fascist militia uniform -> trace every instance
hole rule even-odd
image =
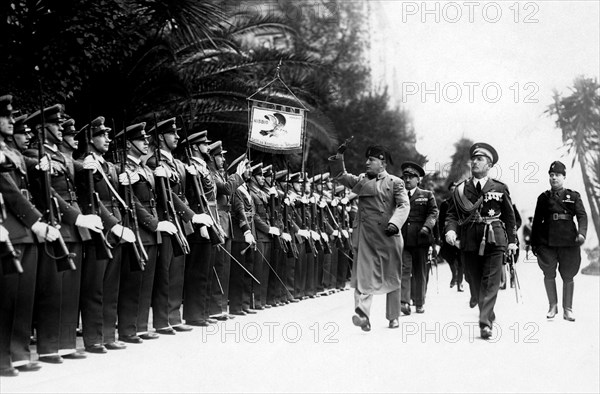
[[[558,187],[546,191],[538,197],[534,215],[531,236],[532,249],[538,258],[538,263],[544,274],[544,282],[550,306],[548,317],[555,317],[558,301],[555,279],[557,267],[563,281],[563,299],[564,319],[569,320],[574,320],[572,313],[572,305],[574,286],[574,276],[578,273],[581,261],[580,246],[585,240],[587,229],[587,217],[580,194],[574,190]],[[566,175],[566,169],[563,163],[557,161],[551,164],[549,173]],[[577,221],[577,226],[574,221],[575,217]]]

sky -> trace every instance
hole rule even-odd
[[[387,86],[394,101],[410,113],[417,136],[417,150],[429,158],[425,171],[448,169],[455,142],[462,137],[489,143],[498,150],[500,161],[491,175],[508,184],[514,201],[524,217],[533,216],[537,195],[549,188],[547,172],[553,160],[562,160],[568,166],[566,186],[585,194],[579,169],[570,169],[572,159],[567,156],[561,140],[561,133],[554,125],[554,119],[543,113],[553,101],[553,90],[568,96],[574,79],[580,75],[598,78],[600,67],[600,10],[598,1],[538,1],[532,2],[494,1],[421,2],[423,1],[370,1],[375,20],[372,26],[374,67],[381,84]]]

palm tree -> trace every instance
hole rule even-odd
[[[556,91],[554,95],[554,103],[550,105],[546,112],[550,115],[557,115],[556,125],[562,132],[562,140],[568,149],[568,153],[573,155],[572,168],[578,161],[583,177],[584,185],[591,211],[591,219],[600,243],[600,137],[600,86],[596,78],[587,78],[580,76],[575,79],[571,95],[567,97],[561,97]],[[589,273],[600,274],[600,268],[599,261],[595,260],[582,270],[583,273]]]

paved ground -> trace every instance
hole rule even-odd
[[[576,276],[574,311],[578,321],[573,323],[562,320],[562,313],[550,322],[545,317],[547,307],[541,271],[534,262],[522,262],[517,265],[521,281],[523,303],[517,305],[513,289],[501,291],[496,309],[498,324],[491,342],[480,340],[475,309],[468,309],[468,292],[460,293],[448,287],[450,277],[447,265],[439,266],[439,286],[431,277],[425,314],[401,317],[399,329],[389,330],[385,318],[385,297],[375,297],[372,314],[373,331],[365,333],[351,324],[353,298],[351,290],[270,310],[188,333],[183,333],[100,355],[90,354],[86,360],[67,360],[61,365],[44,364],[42,370],[17,377],[0,379],[0,393],[55,392],[59,393],[200,392],[553,392],[561,393],[600,392],[599,330],[600,324],[600,277],[581,275]]]

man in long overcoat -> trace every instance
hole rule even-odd
[[[358,212],[353,225],[352,242],[354,250],[354,257],[351,284],[355,289],[355,314],[352,319],[354,324],[366,331],[370,330],[370,310],[374,294],[386,294],[386,317],[389,321],[390,328],[398,328],[398,317],[400,313],[400,295],[403,240],[400,231],[409,213],[409,202],[403,180],[386,172],[387,163],[393,164],[390,153],[383,146],[370,146],[366,152],[366,171],[358,176],[346,172],[343,161],[344,144],[331,159],[331,173],[335,175],[339,183],[349,188],[358,195]]]

